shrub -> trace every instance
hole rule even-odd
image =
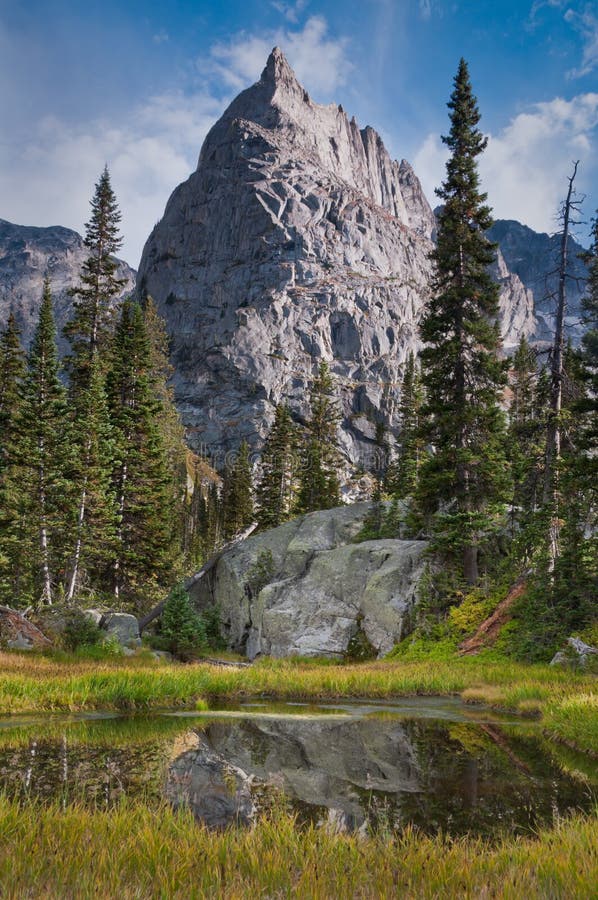
[[[81,610],[75,608],[68,611],[66,615],[66,621],[62,635],[62,642],[65,648],[70,651],[74,651],[81,647],[87,647],[99,644],[102,638],[102,631],[89,616],[85,615]]]
[[[158,642],[162,649],[167,650],[180,659],[187,661],[197,657],[208,645],[205,625],[201,618],[194,609],[187,592],[182,585],[177,585],[170,593],[161,617],[160,633]]]

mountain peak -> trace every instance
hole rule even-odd
[[[265,67],[262,73],[261,80],[275,85],[281,83],[298,82],[294,72],[281,49],[275,45],[269,56]]]

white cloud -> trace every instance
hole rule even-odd
[[[421,18],[427,21],[431,18],[432,10],[432,0],[419,0],[419,6],[420,14]]]
[[[346,55],[348,43],[346,38],[333,38],[328,35],[327,21],[322,16],[311,16],[300,31],[281,28],[255,35],[239,34],[230,42],[217,44],[212,48],[210,61],[200,61],[200,69],[205,72],[215,69],[223,81],[236,92],[257,79],[273,46],[280,46],[302,83],[317,96],[324,95],[327,99],[335,89],[346,82],[352,67]]]
[[[295,0],[297,1],[292,3],[286,2],[281,2],[281,0],[272,0],[272,7],[280,13],[289,21],[296,24],[299,21],[301,14],[307,6],[308,0]]]
[[[113,184],[123,216],[122,227],[125,238],[122,254],[134,267],[138,264],[143,245],[156,221],[161,217],[167,198],[178,183],[187,178],[195,167],[200,146],[207,131],[221,110],[221,102],[208,95],[185,96],[180,93],[154,97],[145,105],[133,111],[127,121],[117,124],[96,120],[76,128],[54,117],[42,119],[25,147],[0,146],[0,191],[3,217],[21,224],[52,225],[60,224],[82,231],[84,222],[89,218],[89,201],[104,164],[108,163]]]
[[[582,34],[584,44],[581,65],[568,73],[570,77],[582,77],[592,72],[598,65],[598,18],[588,5],[580,14],[571,9],[567,10],[563,18]]]
[[[581,160],[578,186],[591,185],[596,176],[595,162],[598,145],[598,93],[586,93],[567,101],[560,98],[537,104],[528,112],[519,114],[498,134],[489,136],[488,147],[480,159],[480,172],[484,188],[488,193],[495,217],[516,219],[539,231],[554,231],[555,216],[565,189],[565,179],[570,173],[572,160]],[[414,167],[429,198],[433,203],[434,189],[444,177],[444,166],[449,153],[436,134],[429,134],[414,159]]]

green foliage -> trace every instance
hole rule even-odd
[[[290,517],[295,498],[298,461],[298,430],[292,420],[289,408],[286,404],[279,404],[276,408],[274,421],[265,441],[261,457],[261,476],[257,490],[258,520],[261,528],[271,528],[277,526]]]
[[[249,447],[246,441],[242,441],[234,462],[226,468],[224,475],[222,503],[223,509],[223,536],[227,539],[231,539],[253,522],[254,511],[252,477]]]
[[[363,617],[358,615],[355,631],[349,641],[345,655],[346,660],[354,662],[362,662],[375,659],[377,656],[377,651],[370,642],[363,628]]]
[[[477,159],[486,146],[486,139],[477,127],[480,118],[465,62],[461,60],[449,104],[451,123],[450,134],[442,139],[451,152],[443,185],[437,192],[443,202],[438,221],[438,242],[432,256],[436,268],[432,295],[421,324],[421,336],[425,344],[421,357],[426,398],[422,412],[424,441],[433,445],[434,453],[422,465],[417,498],[423,513],[431,523],[438,550],[449,559],[459,562],[467,582],[478,580],[478,550],[498,524],[509,485],[504,449],[504,419],[499,402],[505,380],[505,367],[499,356],[498,287],[487,270],[495,258],[494,247],[484,235],[493,222],[485,195],[480,192]]]
[[[310,415],[306,423],[300,452],[301,466],[299,491],[297,501],[297,512],[304,513],[316,510],[332,508],[340,504],[340,487],[338,475],[341,459],[338,447],[338,432],[339,416],[336,406],[333,381],[328,365],[322,361],[310,390]]]
[[[21,347],[20,336],[14,316],[10,314],[6,328],[0,334],[0,601],[12,605],[20,605],[19,584],[22,572],[27,566],[26,544],[23,539],[26,522],[19,464],[19,424],[22,413],[22,397],[25,374],[25,358]]]
[[[398,499],[413,496],[417,486],[420,468],[424,455],[424,445],[421,426],[421,412],[423,400],[423,391],[418,363],[412,351],[406,362],[402,385],[399,412],[400,431],[396,456],[389,466],[385,481],[386,490]]]
[[[263,549],[259,553],[255,561],[248,570],[245,576],[245,584],[252,597],[256,597],[265,586],[271,582],[275,572],[275,564],[271,550],[267,549]]]
[[[188,594],[182,585],[178,585],[171,591],[161,616],[160,624],[159,641],[161,648],[167,650],[180,659],[187,661],[200,655],[202,651],[206,649],[208,641],[205,624],[193,608]]]
[[[117,263],[113,256],[123,244],[119,232],[121,217],[106,166],[95,188],[95,192],[91,202],[92,213],[86,228],[84,243],[90,253],[83,265],[80,277],[80,285],[71,291],[74,301],[73,317],[65,328],[65,334],[71,343],[73,354],[69,361],[69,369],[71,377],[71,390],[75,392],[89,385],[91,374],[91,365],[99,351],[103,349],[110,332],[113,302],[120,292],[125,282],[116,276]]]
[[[108,401],[116,440],[116,455],[113,479],[118,511],[117,528],[117,551],[113,567],[114,588],[116,595],[126,600],[136,609],[142,609],[162,594],[178,561],[179,547],[178,518],[172,511],[172,480],[167,451],[160,426],[163,409],[159,396],[150,340],[146,328],[142,308],[137,304],[125,301],[115,335],[107,380]]]
[[[19,472],[24,524],[22,539],[29,555],[27,577],[21,580],[19,593],[30,598],[32,602],[51,603],[59,572],[65,568],[75,523],[76,499],[72,480],[74,460],[73,443],[65,389],[60,379],[50,285],[46,280],[37,325],[27,359],[27,370],[23,387],[23,397],[17,426],[19,437]]]
[[[101,643],[103,633],[91,618],[78,609],[74,608],[66,612],[66,621],[62,636],[62,642],[65,649],[72,652],[77,650],[82,647],[87,647]]]

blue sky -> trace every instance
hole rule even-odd
[[[594,215],[598,201],[598,6],[586,0],[466,0],[251,0],[215,3],[186,0],[175,2],[39,0],[0,0],[0,217],[24,224],[63,224],[82,231],[94,185],[106,160],[123,213],[124,257],[136,266],[145,240],[175,186],[194,170],[204,134],[234,94],[258,78],[270,49],[278,43],[316,102],[339,102],[364,125],[371,124],[381,133],[392,155],[412,162],[434,206],[433,188],[442,179],[445,155],[439,136],[447,130],[446,104],[460,55],[467,59],[489,143],[480,168],[496,216],[516,218],[540,230],[554,230],[556,212],[573,159],[580,159],[579,190],[587,195],[585,217]]]

